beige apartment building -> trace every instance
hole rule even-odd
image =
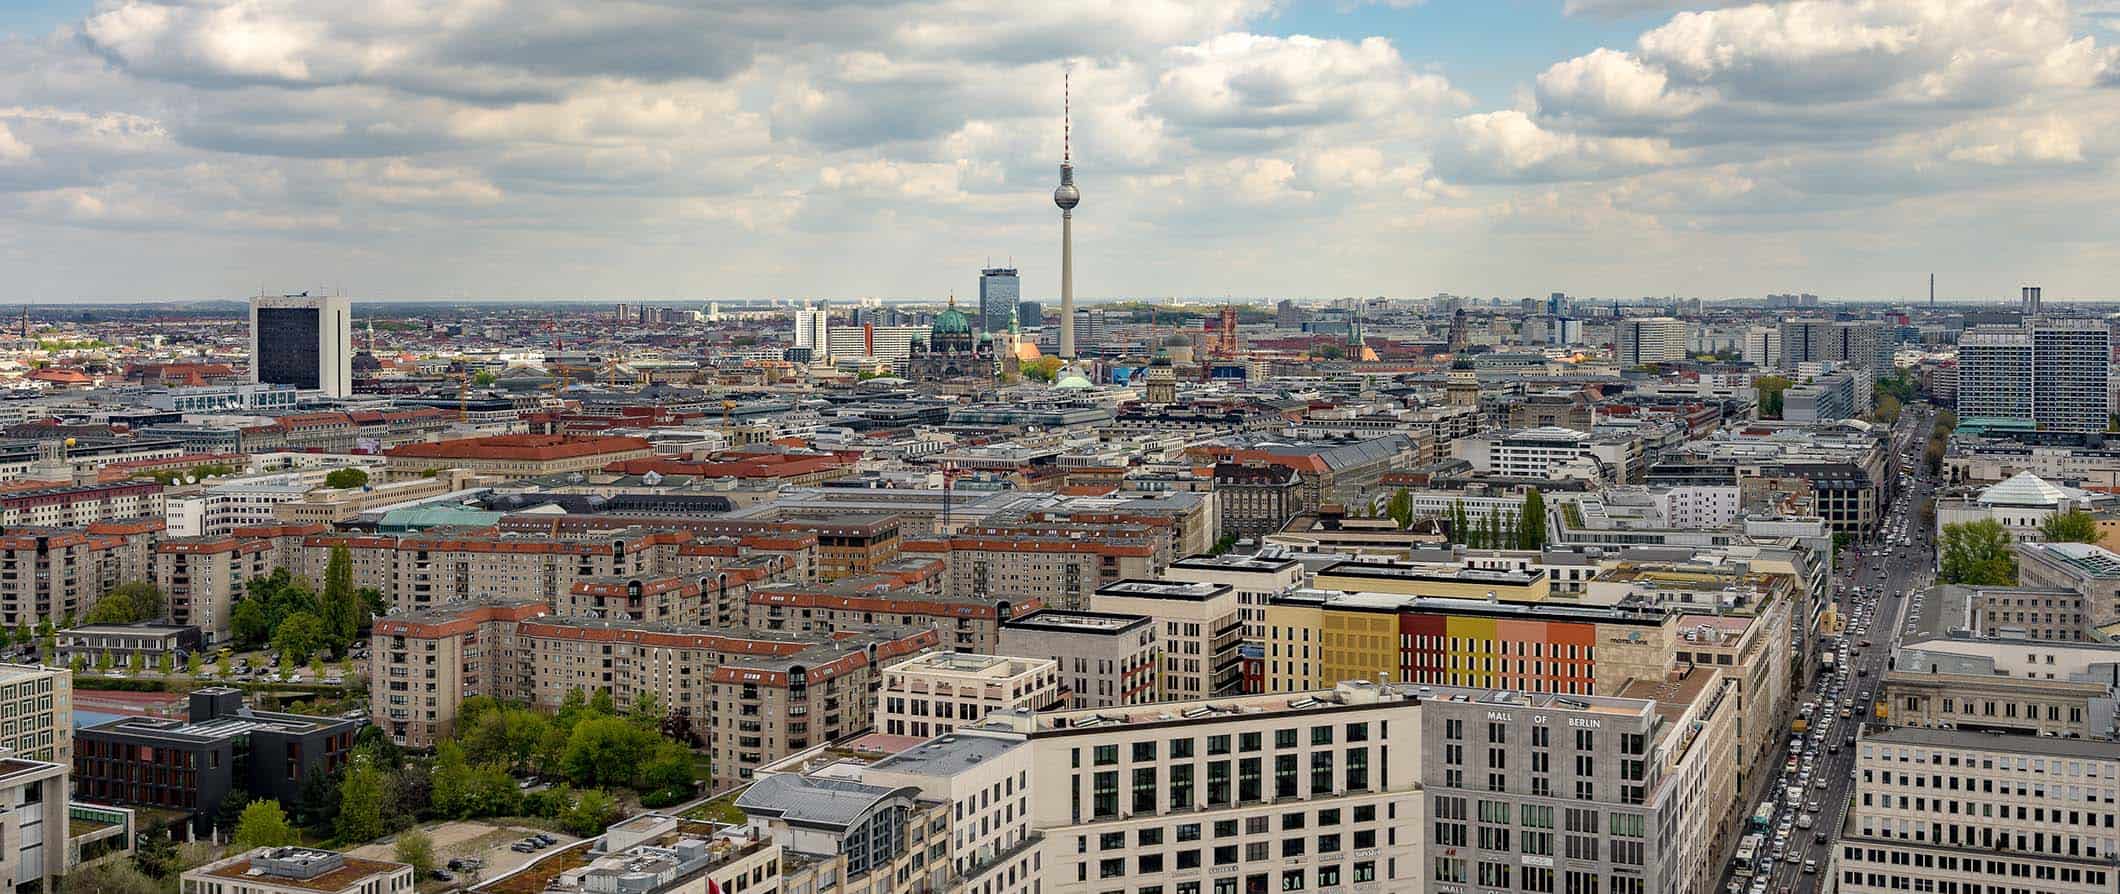
[[[1159,675],[1160,700],[1186,700],[1238,694],[1243,688],[1242,660],[1239,653],[1244,627],[1237,595],[1229,584],[1122,580],[1098,589],[1092,597],[1090,608],[1100,613],[1148,616],[1160,634],[1163,666]]]
[[[1120,528],[1039,534],[1015,530],[984,532],[968,529],[950,537],[908,541],[901,550],[904,554],[942,559],[947,565],[946,591],[949,595],[1007,599],[1019,602],[1033,597],[1062,609],[1085,609],[1097,588],[1122,579],[1153,579],[1169,561],[1169,538],[1161,532]]]
[[[1294,559],[1225,554],[1220,556],[1194,555],[1172,562],[1161,576],[1165,580],[1193,583],[1221,584],[1229,586],[1237,596],[1240,617],[1245,626],[1244,638],[1259,640],[1264,639],[1264,609],[1272,599],[1301,587],[1305,577],[1304,565]]]
[[[640,695],[652,695],[668,710],[686,719],[697,741],[704,742],[714,756],[716,789],[748,780],[759,767],[793,753],[872,728],[881,664],[937,647],[940,635],[934,630],[883,626],[824,634],[770,633],[746,629],[710,630],[644,622],[544,618],[520,622],[517,633],[520,650],[529,665],[531,703],[556,709],[571,691],[608,692],[618,705],[632,704]]]
[[[1038,711],[1055,707],[1061,697],[1058,667],[1053,660],[932,651],[885,667],[877,707],[877,729],[885,734],[926,738],[950,732],[961,726],[977,723],[996,711],[1020,709]]]
[[[1879,894],[1911,890],[1950,894],[2024,890],[2053,894],[2111,894],[2120,878],[2113,824],[2115,792],[2120,790],[2120,749],[2111,740],[2081,740],[1936,729],[1894,728],[1862,737],[1857,743],[1855,796],[1826,870],[1842,894]]]
[[[1094,894],[1111,890],[1218,891],[1419,891],[1431,872],[1425,845],[1428,824],[1421,786],[1422,703],[1359,680],[1329,690],[1046,713],[997,714],[997,721],[1017,724],[1031,743],[1031,826],[1048,841],[1041,878],[1044,894]]]
[[[1060,674],[1060,684],[1069,707],[1078,709],[1142,704],[1158,700],[1163,640],[1153,619],[1146,616],[1045,609],[1002,624],[997,654],[1053,660]]]
[[[0,748],[22,759],[57,763],[68,767],[72,765],[74,719],[72,704],[72,676],[69,670],[22,664],[0,664],[0,715],[8,719],[0,729]]]
[[[0,533],[0,624],[33,627],[44,622],[63,627],[68,619],[81,617],[106,591],[124,582],[150,580],[153,566],[151,557],[162,537],[163,523],[160,518],[99,522],[76,528],[11,527]]]
[[[1044,605],[1034,596],[1016,602],[1007,599],[948,595],[917,590],[852,588],[838,585],[865,579],[851,578],[827,585],[772,584],[754,588],[749,591],[746,616],[749,626],[758,630],[824,633],[879,624],[934,628],[940,633],[943,649],[976,654],[994,654],[999,647],[1001,625],[1040,610]]]
[[[210,646],[231,639],[230,613],[250,579],[268,574],[274,566],[271,540],[239,534],[222,536],[172,539],[156,545],[153,558],[154,580],[169,603],[172,622],[199,627],[203,641]]]
[[[514,702],[525,699],[531,690],[529,667],[517,638],[519,623],[549,614],[550,606],[539,600],[483,604],[457,603],[388,616],[374,621],[371,638],[371,720],[395,741],[409,747],[429,747],[450,735],[463,699],[480,694]]]
[[[702,592],[698,581],[677,577],[592,577],[577,579],[567,593],[556,600],[554,615],[562,617],[641,621],[687,626],[700,624],[702,616]]]
[[[692,532],[629,526],[591,533],[448,532],[399,536],[315,531],[290,541],[294,572],[316,582],[322,580],[333,547],[347,548],[356,586],[380,589],[393,611],[404,611],[466,599],[477,601],[539,599],[558,605],[570,599],[579,580],[643,580],[682,577],[696,585],[713,608],[701,607],[699,617],[740,624],[748,588],[762,583],[799,580],[814,540],[777,534],[698,540]]]
[[[107,483],[20,490],[0,494],[0,525],[52,527],[84,526],[99,522],[163,517],[167,508],[163,485],[145,481],[119,481]]]

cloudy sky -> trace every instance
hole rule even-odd
[[[1945,295],[2003,295],[2034,281],[2051,297],[2120,295],[2120,0],[1816,0],[1752,5],[1654,0],[799,0],[13,0],[0,6],[0,302],[221,297],[326,286],[374,298],[925,296],[972,293],[981,264],[1015,262],[1032,297],[1057,292],[1056,170],[1063,71],[1074,72],[1078,288],[1084,296],[1597,295],[1914,295],[1934,271]]]

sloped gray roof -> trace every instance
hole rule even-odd
[[[774,816],[794,824],[843,830],[855,825],[885,801],[898,796],[910,801],[917,795],[917,789],[876,786],[845,779],[821,778],[782,773],[760,778],[738,797],[735,805],[746,813]]]

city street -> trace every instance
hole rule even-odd
[[[1814,702],[1818,705],[1801,747],[1775,755],[1773,761],[1784,762],[1794,754],[1800,766],[1797,773],[1784,772],[1780,783],[1769,784],[1759,800],[1743,808],[1745,816],[1756,815],[1763,803],[1774,803],[1773,821],[1763,832],[1763,855],[1775,852],[1778,830],[1788,828],[1785,852],[1762,874],[1740,877],[1735,860],[1725,871],[1727,890],[1810,893],[1821,890],[1832,847],[1851,803],[1855,749],[1849,745],[1860,723],[1874,716],[1874,706],[1893,647],[1900,641],[1913,597],[1933,584],[1935,571],[1933,533],[1921,524],[1920,508],[1934,490],[1921,460],[1932,415],[1925,406],[1909,406],[1894,431],[1899,468],[1913,475],[1907,486],[1899,488],[1876,539],[1853,544],[1843,553],[1845,562],[1835,577],[1835,603],[1843,633],[1818,653],[1839,653],[1839,643],[1847,644],[1848,666],[1841,673],[1817,672],[1810,686],[1796,696],[1797,703]],[[1805,747],[1817,748],[1801,797],[1792,806],[1786,789],[1798,783]],[[1810,829],[1793,828],[1797,817],[1808,812],[1812,801],[1819,805]],[[1894,529],[1904,532],[1905,546],[1893,546]],[[1817,872],[1805,872],[1804,861],[1816,861]],[[1838,716],[1845,698],[1850,717]],[[1838,697],[1828,696],[1836,685],[1842,687]],[[1762,831],[1748,826],[1742,834]]]

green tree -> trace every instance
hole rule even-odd
[[[235,606],[230,615],[231,631],[240,649],[252,649],[265,643],[272,634],[272,627],[263,602],[256,599],[244,599]]]
[[[299,843],[299,836],[278,801],[262,800],[251,801],[242,810],[231,838],[231,846],[237,850],[247,850],[252,848],[291,845]]]
[[[387,774],[376,768],[366,755],[360,755],[346,768],[344,778],[339,786],[340,808],[334,823],[334,836],[340,843],[348,845],[371,841],[388,833],[386,809],[394,802]]]
[[[1995,586],[2014,585],[2017,580],[2017,563],[2011,547],[2011,536],[1998,521],[1983,519],[1978,521],[1948,524],[1943,527],[1940,562],[1942,582],[1972,586]]]
[[[638,778],[641,766],[652,753],[660,736],[617,717],[595,717],[581,721],[574,727],[561,760],[562,768],[569,779],[579,786],[632,785]]]
[[[482,369],[473,374],[472,379],[472,383],[479,387],[488,387],[494,384],[497,380],[496,375],[489,370]]]
[[[1023,364],[1021,370],[1024,377],[1032,381],[1042,383],[1049,383],[1053,382],[1062,366],[1061,360],[1056,357],[1040,357],[1039,359]]]
[[[186,669],[188,673],[195,676],[199,674],[202,668],[203,661],[202,654],[197,651],[187,652],[186,663]]]
[[[325,479],[325,486],[334,489],[348,489],[364,487],[370,480],[368,472],[359,468],[342,468],[330,472]]]
[[[175,660],[174,653],[164,653],[157,659],[157,668],[165,676],[174,672],[175,668]]]
[[[565,830],[578,836],[587,837],[601,833],[618,815],[618,804],[614,798],[601,790],[589,789],[577,793],[572,802],[556,819]]]
[[[436,866],[436,858],[432,840],[426,833],[415,829],[400,834],[394,846],[394,854],[397,862],[409,865],[414,869],[414,879],[424,879]]]
[[[320,619],[324,624],[326,634],[336,654],[343,654],[347,645],[352,642],[360,626],[358,600],[353,583],[350,551],[343,545],[334,545],[328,555],[324,589],[319,599]]]
[[[1404,530],[1412,526],[1414,515],[1411,498],[1407,490],[1399,487],[1392,495],[1387,505],[1386,513],[1400,529]]]
[[[1518,548],[1523,549],[1542,549],[1547,541],[1547,516],[1544,501],[1541,492],[1534,488],[1526,492],[1520,513],[1518,527]]]
[[[667,713],[660,700],[652,693],[643,691],[637,695],[635,700],[626,713],[626,719],[644,729],[652,731],[659,729],[663,720]]]
[[[2090,513],[2079,510],[2053,513],[2041,525],[2042,538],[2049,542],[2095,543],[2100,539],[2096,520]]]
[[[121,861],[104,861],[84,865],[68,871],[58,878],[57,891],[61,894],[162,894],[163,884],[134,865]]]
[[[362,587],[357,590],[356,597],[363,616],[370,619],[387,614],[387,607],[382,593],[378,588],[370,587]]]
[[[133,860],[139,871],[147,875],[159,878],[168,876],[177,868],[178,852],[177,844],[166,830],[150,834],[140,835],[133,853]]]
[[[1872,415],[1874,420],[1887,424],[1896,423],[1902,411],[1902,404],[1899,399],[1889,394],[1879,394],[1875,401],[1875,408]]]
[[[160,618],[166,613],[164,600],[160,590],[150,583],[136,581],[120,584],[101,596],[90,608],[84,618],[86,624],[128,624]]]
[[[1451,542],[1462,545],[1469,545],[1470,533],[1469,520],[1462,500],[1453,500],[1449,508],[1447,521]]]
[[[1780,419],[1783,411],[1783,392],[1793,384],[1790,379],[1780,376],[1770,375],[1756,378],[1754,384],[1758,398],[1760,417],[1770,419]]]
[[[313,614],[305,611],[296,613],[286,618],[273,634],[273,647],[287,664],[304,664],[310,655],[327,645],[328,635],[323,622]]]
[[[643,805],[654,807],[678,803],[693,797],[696,783],[695,766],[690,750],[677,743],[665,740],[655,748],[653,755],[641,768],[637,787],[643,794]]]

